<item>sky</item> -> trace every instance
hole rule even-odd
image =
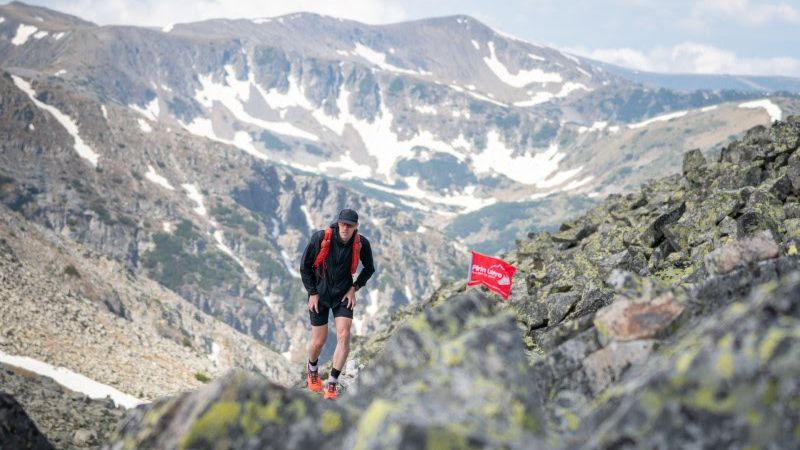
[[[295,0],[290,2],[271,0],[195,0],[191,3],[175,0],[26,0],[32,3],[75,15],[102,25],[116,24],[156,26],[214,18],[248,18],[269,17],[303,11],[308,11],[375,24],[380,24],[455,14],[467,14],[501,31],[532,42],[543,44],[577,54],[639,70],[675,73],[723,73],[749,75],[779,75],[800,77],[800,1],[742,0],[508,0],[501,2],[486,0],[335,0]]]

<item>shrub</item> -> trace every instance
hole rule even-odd
[[[212,380],[208,377],[208,376],[201,372],[197,372],[196,374],[195,372],[195,378],[199,381],[203,383],[207,383]]]

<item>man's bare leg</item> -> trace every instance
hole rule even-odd
[[[350,331],[353,319],[345,317],[335,317],[335,321],[337,338],[337,342],[333,358],[333,368],[341,371],[345,364],[349,351],[349,345]]]
[[[309,361],[317,361],[326,341],[328,330],[328,324],[318,326],[312,326],[312,337],[308,347]]]

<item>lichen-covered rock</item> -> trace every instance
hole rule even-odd
[[[758,233],[752,237],[736,241],[708,254],[705,259],[705,266],[708,272],[713,275],[725,274],[739,267],[744,267],[751,263],[768,259],[775,258],[779,255],[779,248],[769,231]]]
[[[353,425],[356,415],[353,409],[339,403],[325,402],[303,391],[286,388],[272,383],[259,375],[242,372],[232,372],[199,390],[137,407],[123,421],[108,449],[210,449],[281,449],[339,447],[343,445],[344,431]]]
[[[735,303],[704,321],[681,338],[672,350],[649,362],[636,378],[618,386],[599,402],[600,406],[584,418],[581,431],[566,440],[565,448],[764,448],[798,448],[800,444],[800,318],[800,275],[796,274],[779,286],[774,284],[761,287],[748,301]]]
[[[707,162],[700,149],[694,149],[684,154],[682,166],[682,173],[685,178],[691,182],[697,184],[702,184],[705,180]]]

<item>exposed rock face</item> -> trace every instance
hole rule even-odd
[[[117,406],[109,399],[100,399],[94,400],[82,394],[69,391],[47,377],[41,377],[23,370],[0,364],[0,386],[5,393],[11,396],[21,403],[27,413],[47,440],[56,448],[85,449],[97,449],[108,440],[112,432],[125,413],[125,409]],[[2,436],[3,422],[0,418],[0,448],[9,441]],[[14,446],[9,445],[8,449],[29,448],[23,445]],[[11,435],[24,436],[18,429],[16,433],[12,431]]]
[[[3,392],[0,392],[0,449],[16,449],[49,450],[53,449],[52,445],[48,442],[15,399],[11,396]]]

